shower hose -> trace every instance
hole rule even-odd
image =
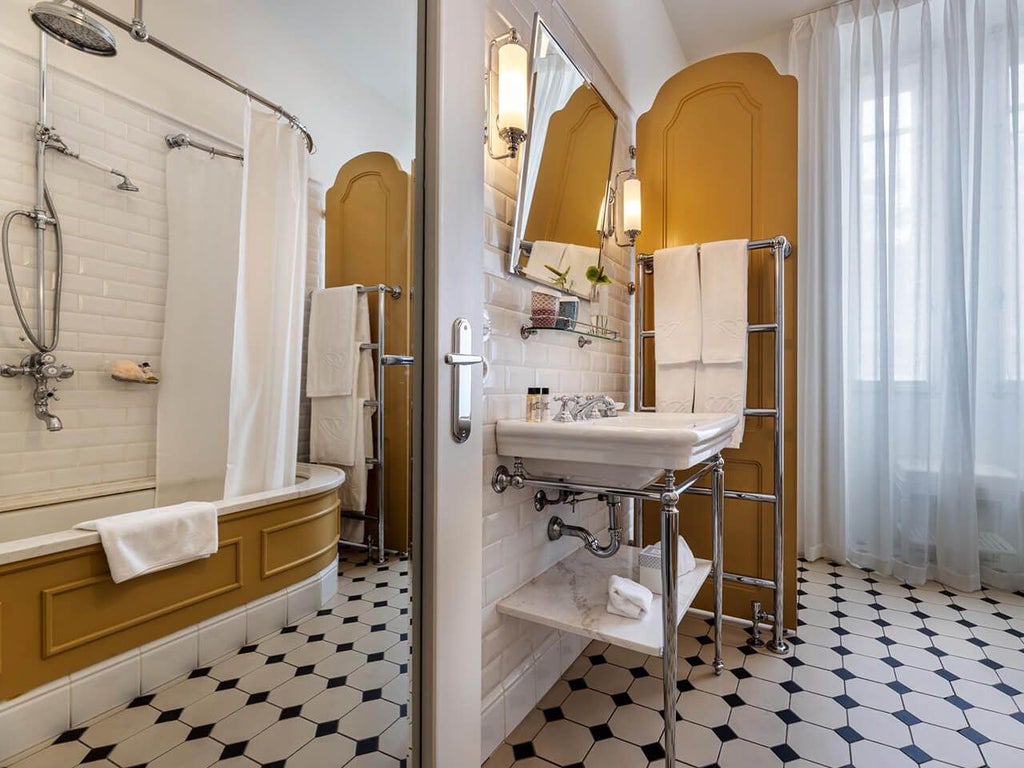
[[[63,271],[63,242],[58,216],[47,186],[44,184],[44,199],[54,226],[56,242],[56,255],[52,334],[51,343],[47,345],[44,338],[37,338],[27,319],[16,287],[10,251],[9,235],[10,225],[19,215],[34,221],[36,216],[35,212],[16,210],[7,214],[2,223],[2,252],[5,272],[15,311],[28,340],[33,344],[40,353],[52,352],[58,344]],[[45,246],[37,254],[37,258],[41,260],[45,259]],[[45,336],[44,331],[40,328],[40,336]]]

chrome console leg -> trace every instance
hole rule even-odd
[[[663,622],[663,685],[665,766],[674,766],[676,754],[675,745],[675,727],[678,661],[677,583],[679,522],[677,505],[679,496],[675,489],[675,479],[672,471],[666,469],[664,487],[661,497],[662,604]]]
[[[712,472],[713,563],[714,641],[715,654],[713,668],[716,675],[721,675],[724,668],[722,655],[723,589],[724,558],[724,461],[720,454],[715,461],[715,467]]]

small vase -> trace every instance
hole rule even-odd
[[[591,303],[591,322],[597,332],[601,333],[607,333],[609,322],[609,297],[607,287],[598,285],[594,287],[594,294]]]

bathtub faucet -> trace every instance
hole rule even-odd
[[[50,412],[50,400],[59,400],[54,384],[72,377],[75,372],[71,366],[58,363],[51,353],[35,353],[24,358],[19,366],[0,365],[0,377],[11,378],[24,375],[33,377],[35,384],[33,392],[35,416],[45,423],[48,430],[52,432],[60,431],[63,427],[60,418]]]

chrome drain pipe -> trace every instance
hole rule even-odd
[[[622,532],[618,517],[618,510],[621,504],[620,498],[614,496],[604,496],[607,505],[609,517],[609,544],[602,546],[598,541],[594,534],[584,527],[566,524],[559,516],[553,516],[549,521],[547,531],[549,540],[554,541],[566,536],[571,536],[583,540],[585,549],[600,558],[609,558],[618,552],[622,542]]]

